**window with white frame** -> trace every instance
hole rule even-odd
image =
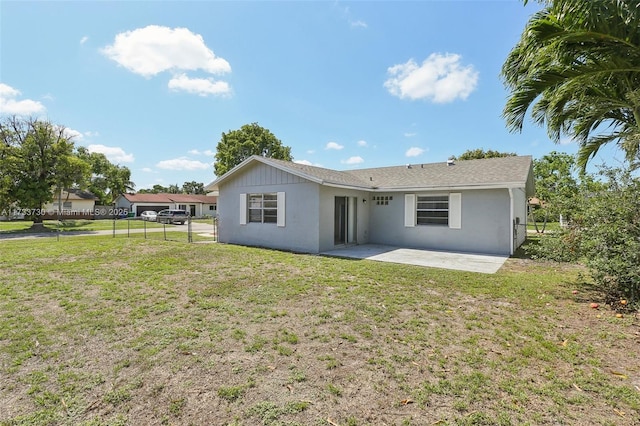
[[[438,225],[449,226],[449,194],[445,195],[435,195],[425,196],[417,195],[416,200],[416,225]]]
[[[277,193],[265,193],[263,194],[249,194],[248,200],[249,222],[264,223],[277,223],[278,217],[278,210]]]
[[[72,202],[70,201],[64,201],[63,204],[62,208],[65,210],[71,210],[72,208]]]

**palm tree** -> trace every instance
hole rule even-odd
[[[640,3],[636,0],[540,0],[544,7],[530,18],[517,44],[510,53],[503,65],[501,75],[507,87],[511,92],[503,112],[509,131],[521,131],[526,113],[530,108],[533,121],[540,126],[545,125],[552,140],[558,144],[563,133],[579,143],[578,165],[584,170],[588,162],[603,145],[614,142],[624,151],[627,160],[633,165],[640,162]]]

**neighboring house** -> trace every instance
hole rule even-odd
[[[179,209],[188,211],[194,217],[215,216],[217,207],[217,197],[204,195],[172,194],[160,193],[162,194],[123,194],[118,197],[115,202],[116,209],[126,209],[130,212],[134,212],[135,216],[139,216],[143,211],[152,210],[157,212],[164,209]]]
[[[65,218],[93,218],[95,210],[95,203],[100,199],[89,191],[77,189],[68,189],[61,192],[56,191],[54,194],[54,199],[43,207],[44,214],[44,218],[62,217]],[[60,216],[57,215],[60,211]]]
[[[403,247],[496,254],[512,254],[526,239],[527,199],[534,194],[532,157],[521,156],[343,171],[338,171],[257,156],[252,156],[207,186],[206,191],[219,191],[218,216],[220,242],[267,247],[313,253],[319,253],[352,244],[379,244]]]

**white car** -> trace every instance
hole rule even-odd
[[[142,220],[151,221],[156,221],[157,216],[157,212],[153,211],[143,211],[140,216]]]

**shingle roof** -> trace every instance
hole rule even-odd
[[[252,157],[253,159],[310,179],[322,184],[354,187],[374,190],[433,189],[448,187],[503,186],[527,186],[532,183],[532,156],[510,156],[505,157],[463,161],[422,164],[339,171],[308,165],[261,157]]]
[[[221,182],[228,179],[248,164],[257,161],[323,185],[356,188],[375,191],[432,190],[447,188],[504,188],[525,187],[528,195],[533,195],[532,156],[517,156],[450,162],[419,164],[341,171],[253,155],[207,186],[208,190],[216,189]]]
[[[532,161],[531,156],[511,156],[505,157],[474,160],[457,161],[450,164],[446,162],[366,169],[354,170],[346,172],[370,183],[373,187],[390,189],[411,188],[429,188],[467,186],[487,186],[500,185],[511,186],[528,182]]]
[[[75,200],[99,200],[94,194],[90,192],[85,190],[75,189],[67,189],[62,191],[62,199]],[[57,200],[57,193],[56,198]]]
[[[333,170],[309,165],[280,160],[269,158],[258,157],[266,163],[268,164],[277,165],[286,170],[293,171],[297,171],[308,177],[315,178],[323,183],[356,187],[371,188],[371,184],[360,177],[349,173],[349,172]]]

